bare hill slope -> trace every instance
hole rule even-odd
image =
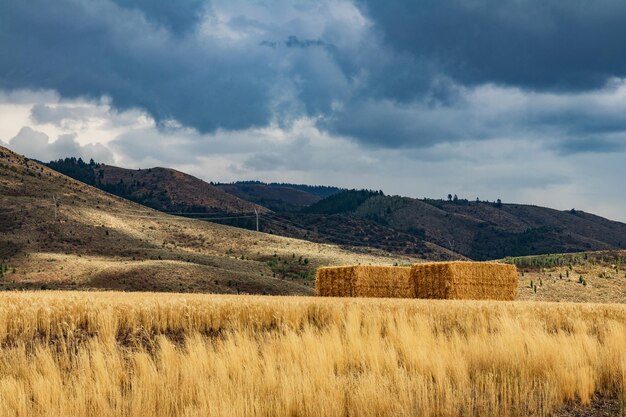
[[[0,256],[10,267],[0,279],[0,288],[111,288],[124,290],[195,291],[229,293],[312,294],[313,269],[320,265],[355,263],[382,263],[409,262],[409,258],[392,257],[382,252],[369,251],[355,252],[335,246],[270,235],[161,213],[110,194],[66,176],[0,147]]]
[[[190,212],[205,211],[215,213],[232,214],[251,213],[256,209],[263,213],[269,209],[228,193],[217,187],[191,175],[169,168],[158,167],[147,169],[129,169],[91,162],[87,163],[75,158],[67,158],[46,164],[57,171],[88,184],[122,197],[161,211],[179,211]]]

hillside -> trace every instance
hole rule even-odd
[[[281,235],[302,237],[313,241],[358,244],[431,259],[446,259],[452,256],[481,260],[494,259],[513,256],[619,249],[626,245],[626,224],[609,220],[581,211],[560,211],[548,208],[528,205],[482,202],[430,200],[422,200],[396,196],[387,196],[379,192],[364,190],[351,190],[333,195],[295,213],[269,213],[265,218],[264,230]]]
[[[244,200],[250,201],[276,211],[295,211],[303,207],[306,207],[319,201],[321,197],[304,191],[292,188],[279,186],[272,186],[265,184],[258,184],[236,183],[234,184],[218,184],[217,187],[225,192],[233,195]]]
[[[275,211],[295,211],[311,205],[325,198],[342,191],[342,189],[336,187],[320,186],[312,186],[300,184],[276,183],[265,183],[257,181],[241,181],[228,184],[216,184],[216,186],[227,192],[240,198],[266,207]]]
[[[257,228],[252,212],[255,208],[261,212],[260,223],[261,230],[273,234],[324,243],[374,248],[404,255],[436,260],[466,258],[478,260],[494,259],[511,256],[618,249],[626,246],[626,225],[581,211],[562,211],[537,206],[452,199],[448,201],[384,195],[381,191],[357,190],[342,190],[332,187],[252,182],[212,185],[194,177],[169,169],[130,170],[93,163],[87,164],[72,158],[49,164],[54,168],[84,182],[121,196],[163,211],[195,213],[188,215],[247,229]]]
[[[264,212],[268,212],[266,208],[242,199],[228,193],[217,187],[190,175],[168,168],[155,167],[157,168],[132,170],[93,162],[87,163],[75,158],[67,158],[63,160],[53,161],[46,165],[61,173],[119,196],[161,211],[188,212],[205,212],[223,214],[230,214],[253,213],[255,209]]]
[[[507,258],[503,261],[516,265],[520,274],[520,279],[518,293],[518,299],[522,300],[543,301],[564,301],[606,303],[626,303],[626,251],[600,251],[594,252],[544,255]]]
[[[333,246],[265,234],[187,218],[167,215],[107,193],[66,176],[0,147],[0,253],[6,272],[0,275],[0,289],[31,288],[104,289],[197,292],[280,294],[312,294],[313,273],[316,266],[352,263],[383,263],[410,262],[411,258],[388,255],[374,250],[353,251]]]
[[[447,248],[470,258],[479,260],[536,254],[591,251],[623,248],[626,244],[626,224],[609,220],[580,211],[562,211],[538,206],[482,202],[430,200],[419,200],[394,196],[373,196],[355,210],[354,215],[375,221],[397,230],[422,236],[426,240]]]
[[[389,227],[349,213],[344,204],[351,204],[350,209],[355,209],[359,204],[378,192],[347,192],[335,187],[272,183],[246,182],[213,185],[196,178],[171,169],[159,168],[132,170],[110,166],[93,162],[87,163],[75,158],[67,158],[63,160],[49,162],[48,166],[75,179],[113,194],[162,211],[208,220],[213,222],[251,230],[256,229],[255,208],[260,212],[260,230],[272,234],[323,243],[330,243],[349,247],[368,247],[407,256],[431,259],[457,259],[462,257],[437,244],[425,241],[419,236]],[[358,204],[353,203],[351,193],[361,194]]]

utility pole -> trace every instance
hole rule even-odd
[[[254,211],[256,215],[256,230],[258,233],[259,229],[259,213],[257,208],[255,208]]]
[[[60,203],[60,202],[57,196],[55,195],[52,196],[54,208],[54,219],[56,222],[57,218],[57,213]]]

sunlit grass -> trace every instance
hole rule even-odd
[[[286,297],[54,292],[0,294],[0,416],[371,416],[546,415],[565,401],[589,402],[594,392],[624,399],[626,380],[626,307],[620,305],[402,300],[328,299]]]

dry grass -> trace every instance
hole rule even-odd
[[[296,297],[283,297],[53,292],[0,294],[0,416],[371,416],[546,415],[568,400],[587,404],[594,393],[626,401],[626,307],[618,305],[363,299],[327,299]]]
[[[571,268],[566,266],[562,267],[539,268],[529,271],[525,271],[520,275],[518,300],[546,301],[564,301],[592,303],[626,303],[626,267],[620,265],[614,268],[610,265],[576,265]],[[580,282],[582,276],[584,281]]]

